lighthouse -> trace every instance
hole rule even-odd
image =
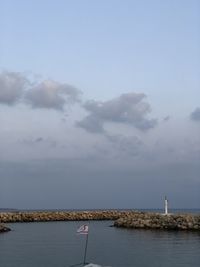
[[[165,213],[163,214],[168,215],[168,200],[166,196],[165,197],[165,204],[164,202],[165,206]]]

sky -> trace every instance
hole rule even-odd
[[[0,208],[37,209],[85,209],[118,208],[123,209],[162,208],[165,195],[169,198],[169,208],[200,208],[200,45],[200,4],[198,0],[153,1],[143,0],[100,0],[56,0],[18,0],[0,0],[0,163]]]

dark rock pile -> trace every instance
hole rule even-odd
[[[178,230],[187,230],[200,231],[200,215],[184,214],[171,214],[165,215],[157,213],[148,213],[140,212],[142,213],[137,213],[129,215],[125,217],[122,217],[118,219],[114,222],[114,226],[119,227],[129,228],[142,229],[157,229]]]
[[[11,229],[2,224],[0,224],[0,233],[2,233],[10,231]]]

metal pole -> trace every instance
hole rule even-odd
[[[87,264],[86,260],[87,250],[88,242],[88,238],[89,232],[86,237],[86,242],[85,246],[84,259],[83,264]]]

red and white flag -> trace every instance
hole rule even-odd
[[[77,233],[80,234],[88,234],[89,230],[89,229],[88,225],[82,225],[79,229],[78,227]]]

